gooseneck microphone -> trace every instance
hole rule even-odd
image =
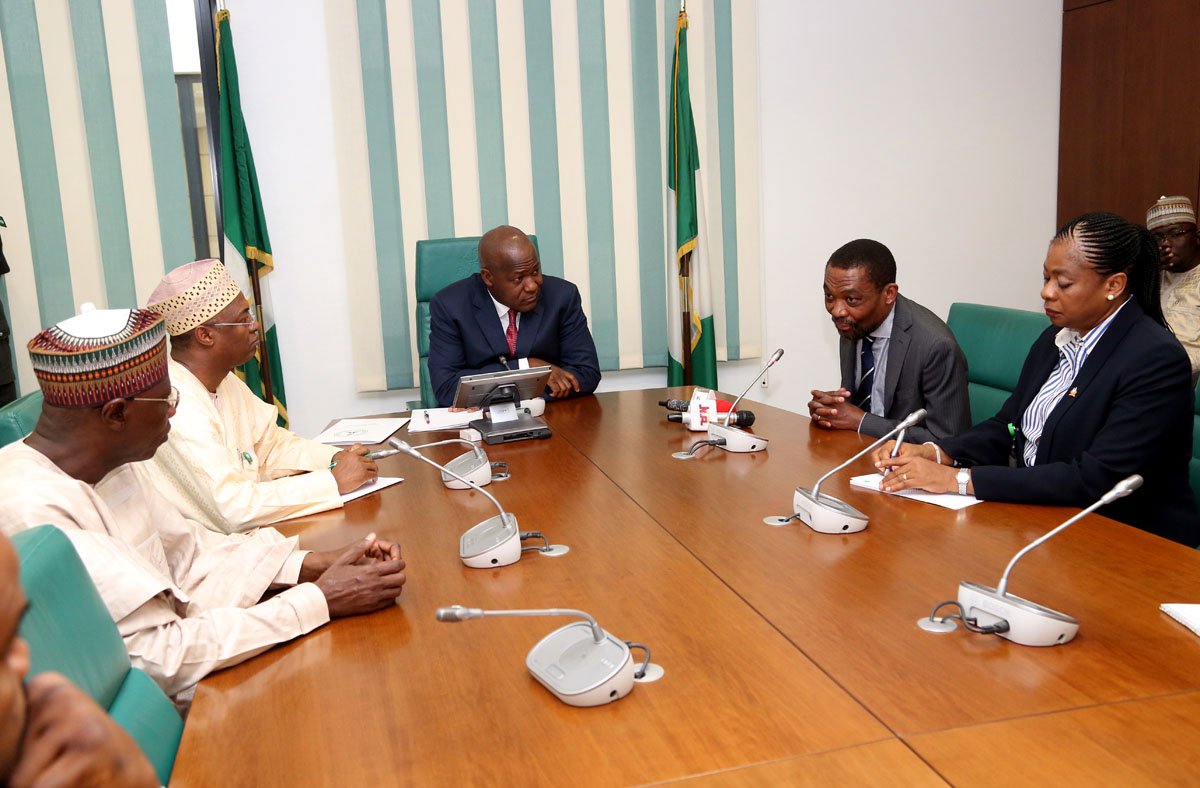
[[[882,445],[892,436],[920,422],[928,414],[923,408],[911,413],[895,425],[889,432],[818,479],[811,490],[797,486],[794,496],[794,517],[768,517],[763,520],[770,525],[782,525],[797,517],[812,529],[822,533],[855,533],[865,529],[869,520],[868,516],[838,498],[820,493],[819,489],[822,483],[866,454]]]
[[[440,470],[444,475],[448,475],[485,496],[498,510],[498,515],[481,522],[464,533],[460,539],[460,558],[466,566],[474,568],[489,568],[508,565],[518,561],[521,554],[520,533],[516,516],[505,511],[496,498],[476,483],[452,470],[426,457],[406,442],[392,437],[388,443],[400,451]]]
[[[724,424],[729,425],[729,413],[736,411],[736,407],[753,386],[773,366],[779,361],[784,353],[784,348],[778,348],[772,355],[766,364],[745,389],[735,400],[731,406],[729,411],[726,415]]]
[[[1101,507],[1127,496],[1142,486],[1144,480],[1140,475],[1134,474],[1120,481],[1096,502],[1029,544],[1017,553],[1008,564],[996,588],[996,592],[1000,595],[1005,595],[1010,573],[1018,561],[1028,553],[1090,513]]]
[[[573,706],[595,706],[608,703],[625,696],[632,690],[635,679],[645,675],[649,662],[648,648],[646,663],[639,672],[630,654],[630,647],[638,645],[625,642],[602,629],[590,614],[577,609],[510,609],[488,610],[455,606],[437,608],[436,617],[438,621],[454,623],[476,618],[499,616],[571,616],[585,619],[561,627],[543,638],[527,653],[526,666],[533,677],[563,702]]]
[[[603,642],[606,633],[591,615],[583,611],[574,609],[515,609],[487,610],[475,608],[468,608],[455,605],[448,607],[438,608],[435,615],[438,621],[450,623],[454,623],[487,616],[572,616],[585,619],[589,624],[595,644]]]
[[[941,603],[928,617],[918,620],[918,625],[929,631],[942,632],[953,630],[955,624],[946,617],[936,618],[937,611],[944,605],[957,606],[961,611],[959,617],[970,631],[998,635],[1018,644],[1032,646],[1053,646],[1070,642],[1078,632],[1079,621],[1071,616],[1009,593],[1007,589],[1010,574],[1018,561],[1031,551],[1092,512],[1130,494],[1142,485],[1143,477],[1135,474],[1120,481],[1097,501],[1020,550],[1008,563],[996,588],[965,581],[960,583],[957,602]]]

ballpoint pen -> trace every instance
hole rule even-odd
[[[900,431],[895,442],[893,449],[888,458],[894,458],[898,456],[907,432],[907,428]],[[889,467],[885,469],[882,475],[885,478],[891,472],[892,468]]]

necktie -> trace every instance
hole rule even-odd
[[[852,401],[861,409],[869,412],[871,407],[871,396],[875,367],[873,348],[874,337],[869,335],[863,337],[861,341],[861,374]]]
[[[517,337],[517,314],[514,309],[510,309],[508,315],[509,319],[508,326],[506,330],[506,337],[508,346],[510,353],[510,357],[516,357]]]

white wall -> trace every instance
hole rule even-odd
[[[837,384],[836,336],[823,309],[820,282],[825,259],[845,241],[867,235],[888,244],[898,260],[901,291],[943,316],[956,299],[1037,309],[1041,262],[1055,223],[1061,4],[1047,0],[938,0],[904,4],[890,0],[760,0],[764,335],[766,347],[784,346],[788,354],[753,398],[802,411],[808,389]],[[244,105],[251,132],[278,271],[273,286],[292,422],[300,433],[315,434],[332,417],[402,409],[415,391],[360,395],[354,390],[348,338],[337,328],[349,322],[330,106],[329,53],[324,30],[325,7],[321,0],[230,0]],[[610,374],[601,390],[663,385],[665,373],[653,370]],[[761,365],[755,360],[722,365],[722,389],[737,391],[746,385]]]

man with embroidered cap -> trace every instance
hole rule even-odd
[[[233,370],[255,355],[260,328],[252,316],[247,299],[219,260],[203,260],[184,265],[168,273],[152,293],[147,308],[162,315],[171,341],[170,377],[181,393],[168,442],[143,469],[162,493],[187,517],[218,531],[231,533],[341,506],[341,495],[377,478],[377,468],[361,445],[342,450],[302,438],[276,424],[277,410],[254,395]]]
[[[567,280],[543,274],[537,248],[523,231],[513,226],[499,226],[482,235],[478,248],[480,271],[437,292],[430,301],[429,375],[437,400],[443,407],[452,404],[461,376],[534,367],[549,367],[551,372],[545,394],[556,399],[593,393],[600,380],[599,362],[577,287]]]
[[[1147,210],[1146,225],[1157,245],[1162,269],[1161,300],[1164,315],[1169,326],[1186,350],[1191,362],[1193,386],[1200,375],[1200,230],[1197,226],[1196,214],[1190,199],[1185,196],[1162,196]]]
[[[369,612],[392,606],[406,579],[398,545],[370,536],[340,552],[320,553],[298,550],[296,537],[286,538],[270,527],[234,535],[218,534],[182,517],[132,466],[151,457],[166,439],[179,394],[168,379],[165,329],[160,315],[144,310],[91,310],[41,332],[27,346],[44,399],[42,413],[32,434],[0,450],[0,531],[10,534],[45,523],[56,525],[71,539],[125,641],[132,663],[150,675],[166,692],[185,704],[195,683],[213,670],[239,662],[327,623],[331,617]]]

